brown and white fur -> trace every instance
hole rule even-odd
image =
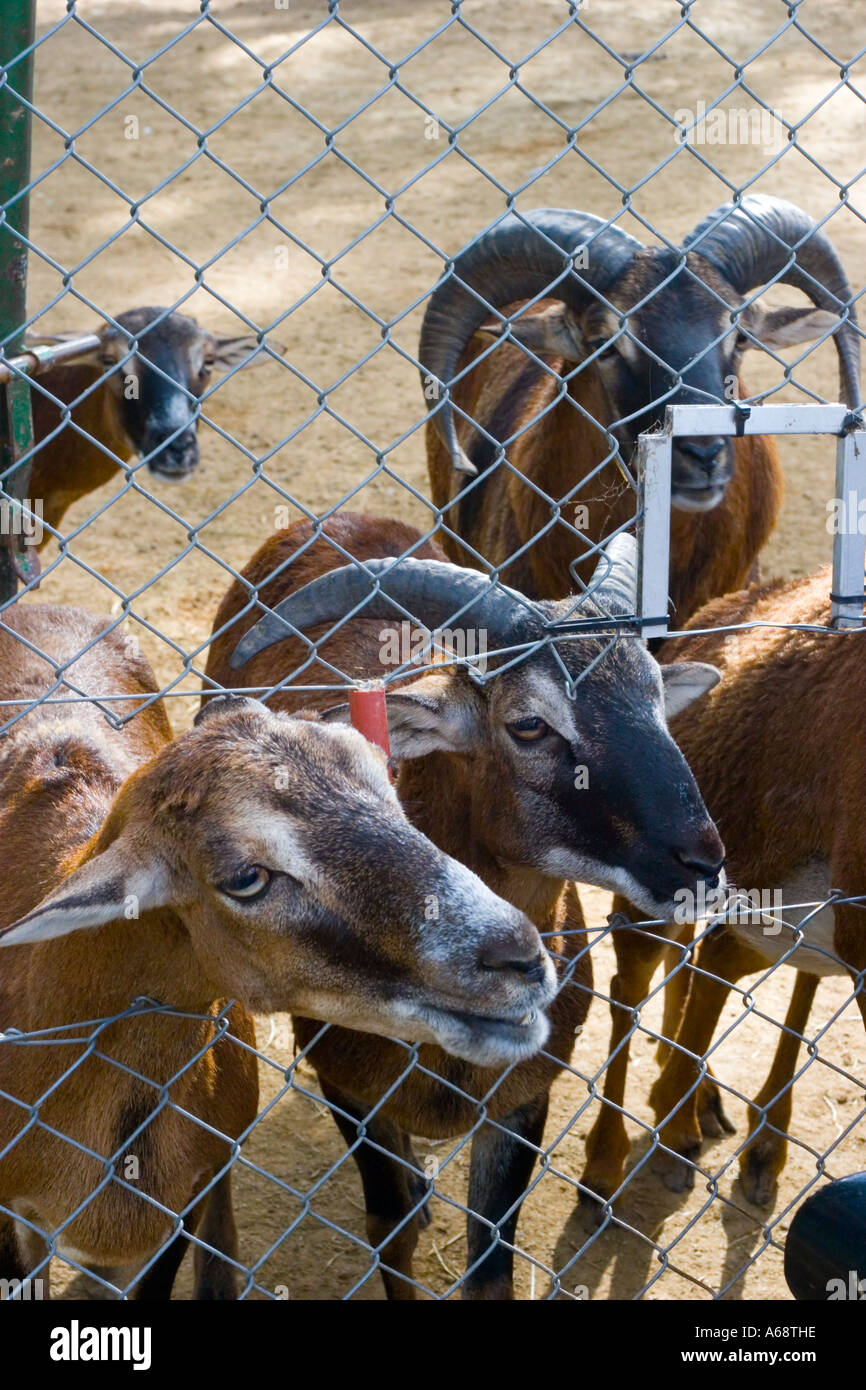
[[[558,598],[574,590],[573,567],[585,580],[593,562],[577,563],[587,548],[575,531],[597,541],[629,523],[636,511],[635,493],[612,458],[609,423],[639,408],[643,397],[628,400],[621,380],[641,379],[632,344],[623,338],[617,349],[571,376],[587,343],[616,332],[614,316],[594,304],[580,325],[568,307],[543,301],[512,324],[512,335],[542,357],[547,371],[506,341],[454,386],[455,404],[483,429],[489,440],[461,417],[457,431],[480,473],[497,457],[492,439],[504,443],[510,468],[501,464],[477,482],[457,472],[433,421],[426,428],[428,466],[433,504],[445,512],[444,549],[457,564],[476,564],[473,552],[497,568],[505,582],[536,598]],[[677,624],[683,624],[703,602],[747,584],[761,550],[775,527],[783,496],[783,473],[774,440],[753,436],[724,442],[731,458],[728,475],[711,510],[685,510],[685,501],[672,508],[670,593]],[[792,310],[764,314],[755,307],[748,328],[767,345],[777,348],[825,330],[830,317],[815,309],[791,319]],[[725,374],[735,381],[748,338],[733,336],[718,367],[720,383]],[[609,292],[613,302],[628,304],[641,297],[640,257],[629,279]],[[492,321],[471,340],[459,368],[469,368],[499,328]],[[663,293],[643,309],[641,317],[658,320],[657,335],[663,338],[667,311]],[[702,441],[676,441],[694,471],[701,472],[685,448],[703,449]],[[724,286],[708,265],[700,272],[721,296]],[[723,302],[709,332],[723,334]],[[577,506],[586,507],[586,521],[576,524]],[[553,508],[561,503],[562,521],[553,518]],[[740,381],[737,395],[747,398],[746,387]],[[571,342],[570,356],[561,349]]]
[[[662,659],[712,661],[723,678],[704,703],[683,713],[673,726],[726,843],[730,881],[749,892],[779,890],[787,910],[769,917],[749,912],[710,929],[697,949],[696,971],[678,970],[661,1031],[677,1045],[661,1049],[665,1065],[650,1095],[663,1146],[655,1162],[667,1185],[677,1191],[692,1185],[696,1162],[703,1137],[729,1128],[713,1081],[694,1086],[731,985],[780,961],[796,968],[792,998],[770,1074],[750,1107],[749,1133],[755,1136],[740,1156],[740,1173],[746,1198],[763,1205],[771,1200],[785,1160],[797,1056],[819,979],[825,974],[857,974],[866,968],[866,920],[862,906],[842,902],[816,913],[793,905],[822,902],[834,888],[847,898],[866,894],[863,798],[866,740],[853,698],[866,681],[866,653],[860,635],[786,630],[773,624],[830,625],[830,569],[825,567],[811,576],[728,595],[700,609],[691,623],[696,635],[667,643]],[[621,1002],[638,1008],[664,955],[671,969],[682,953],[668,950],[657,932],[615,931]],[[589,1142],[585,1181],[592,1190],[609,1197],[621,1184],[628,1144],[620,1112],[605,1105]],[[741,632],[701,634],[696,630],[751,622],[771,625]],[[614,1006],[614,1038],[629,1025],[627,1009]],[[806,917],[804,941],[792,954],[793,927]],[[855,997],[866,1024],[866,994],[861,986]],[[636,921],[644,915],[624,902],[617,903]],[[693,929],[686,927],[680,937],[687,944]]]
[[[57,364],[33,379],[31,389],[35,444],[29,491],[30,498],[41,503],[43,521],[56,531],[70,505],[110,480],[121,465],[139,454],[153,475],[175,482],[189,476],[199,464],[198,400],[210,385],[214,374],[240,366],[257,366],[269,360],[254,336],[220,337],[202,328],[192,317],[160,307],[128,310],[97,329],[100,345]],[[33,341],[50,342],[80,336],[71,333]],[[43,533],[42,545],[51,538],[51,529]],[[138,340],[137,351],[130,352],[130,341]]]
[[[550,1085],[569,1058],[589,1005],[591,978],[581,909],[570,878],[581,877],[616,888],[627,881],[661,910],[677,886],[717,867],[723,854],[716,832],[704,817],[690,775],[665,730],[658,667],[640,645],[622,643],[567,698],[561,673],[545,651],[478,688],[463,670],[445,666],[388,694],[392,750],[399,763],[398,793],[411,821],[439,846],[464,862],[497,892],[529,914],[557,959],[566,982],[550,1009],[551,1035],[544,1051],[505,1072],[460,1063],[433,1046],[420,1049],[421,1064],[403,1078],[405,1055],[396,1043],[334,1028],[309,1054],[362,1174],[370,1244],[381,1252],[384,1284],[390,1298],[413,1298],[412,1261],[428,1190],[411,1158],[408,1135],[457,1136],[476,1126],[481,1098],[489,1118],[474,1134],[468,1204],[468,1272],[462,1287],[464,1297],[487,1299],[512,1297],[513,1244],[519,1206],[542,1143]],[[356,616],[328,637],[329,622],[304,634],[323,658],[305,666],[309,644],[289,638],[251,657],[239,672],[231,667],[231,653],[262,611],[353,556],[358,562],[410,553],[417,559],[443,560],[439,547],[398,521],[340,513],[315,534],[307,522],[272,535],[229,589],[218,610],[206,672],[207,684],[279,689],[266,696],[271,707],[292,710],[311,700],[325,712],[342,699],[339,689],[302,693],[291,685],[326,685],[382,675],[383,621]],[[716,675],[705,667],[683,668],[665,699],[693,699]],[[561,656],[576,677],[602,649],[597,641],[561,645]],[[302,1017],[295,1019],[296,1036],[304,1046],[312,1040],[316,1027]],[[591,790],[575,790],[575,764],[586,760]],[[530,744],[522,741],[533,722],[548,730]],[[357,1144],[358,1126],[364,1123],[369,1143]]]
[[[0,1274],[20,1279],[40,1270],[55,1249],[90,1267],[137,1266],[164,1252],[133,1287],[138,1298],[167,1297],[185,1245],[169,1212],[183,1214],[184,1232],[197,1234],[197,1297],[234,1297],[238,1249],[229,1192],[235,1147],[258,1112],[253,1026],[246,1009],[293,1010],[414,1041],[437,1041],[472,1059],[502,1063],[530,1055],[547,1037],[544,1007],[554,992],[554,970],[532,923],[410,826],[388,781],[383,757],[354,730],[276,715],[254,700],[212,701],[193,729],[173,742],[152,672],[119,632],[82,610],[19,604],[6,611],[0,635],[0,692],[5,720],[20,715],[0,740],[0,824],[7,867],[0,930]],[[140,995],[170,1006],[170,1013],[142,1013],[96,1027],[85,1020],[115,1019]],[[129,696],[108,706],[114,716],[136,716],[113,729],[95,702],[110,693]],[[80,703],[30,706],[48,693],[53,699],[83,693]],[[13,1031],[47,1034],[39,1044],[17,1039]],[[124,1177],[127,1156],[137,1159],[137,1178]],[[438,918],[428,921],[430,894],[438,902]]]

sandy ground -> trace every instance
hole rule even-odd
[[[424,523],[426,487],[417,374],[398,349],[415,350],[422,309],[407,311],[433,284],[441,264],[424,239],[450,254],[504,207],[500,185],[523,188],[520,206],[579,206],[607,215],[621,205],[621,193],[592,166],[600,163],[622,187],[634,187],[675,150],[669,125],[632,89],[615,96],[623,70],[598,44],[572,27],[521,67],[522,85],[569,127],[600,106],[574,151],[563,154],[562,128],[524,94],[507,91],[466,129],[455,152],[410,97],[389,85],[387,65],[345,28],[330,22],[275,68],[275,81],[298,107],[261,85],[261,67],[211,23],[201,23],[144,70],[149,91],[125,94],[130,68],[75,21],[69,21],[38,50],[36,104],[60,127],[74,132],[119,98],[75,143],[82,162],[67,159],[32,195],[32,233],[37,246],[72,275],[72,290],[111,311],[192,295],[186,309],[220,332],[244,331],[223,300],[260,325],[275,324],[291,368],[271,364],[214,392],[202,430],[202,466],[192,481],[174,488],[139,474],[135,489],[119,478],[68,516],[69,531],[107,503],[44,582],[39,598],[103,608],[134,593],[133,612],[168,640],[143,632],[142,642],[162,681],[174,680],[206,637],[230,567],[240,567],[278,522],[331,507],[356,488],[351,505]],[[857,1014],[847,1009],[818,1049],[851,1078],[814,1060],[797,1088],[791,1157],[773,1214],[746,1207],[726,1159],[742,1138],[745,1107],[729,1101],[740,1135],[709,1146],[703,1162],[719,1180],[720,1200],[702,1190],[676,1199],[642,1169],[620,1206],[630,1231],[605,1231],[571,1264],[593,1232],[574,1211],[574,1186],[597,1101],[579,1110],[606,1055],[612,950],[604,943],[593,953],[599,995],[574,1057],[581,1074],[557,1084],[547,1136],[560,1177],[545,1173],[524,1206],[519,1243],[543,1268],[518,1261],[519,1297],[542,1297],[550,1288],[543,1269],[564,1270],[565,1291],[584,1284],[592,1297],[633,1297],[655,1276],[648,1298],[702,1298],[731,1284],[729,1297],[786,1297],[780,1249],[765,1243],[764,1222],[781,1243],[790,1206],[816,1174],[815,1155],[833,1149],[826,1168],[833,1176],[866,1167],[862,1129],[840,1138],[860,1113],[866,1076],[866,1046]],[[240,1173],[237,1187],[243,1258],[252,1264],[275,1246],[258,1279],[265,1288],[286,1285],[291,1297],[342,1297],[368,1272],[359,1182],[322,1107],[292,1092],[262,1122],[247,1149],[250,1160],[305,1191],[338,1163],[293,1234],[278,1242],[301,1208],[265,1178]],[[401,83],[444,121],[458,125],[506,85],[509,63],[521,61],[566,19],[566,7],[554,0],[465,0],[462,12],[506,57],[497,59],[467,28],[454,24],[400,68]],[[807,120],[799,140],[754,186],[824,215],[862,162],[863,104],[844,88]],[[681,153],[633,194],[637,213],[676,239],[760,168],[779,148],[715,146]],[[763,559],[767,574],[802,574],[830,555],[824,504],[833,491],[832,442],[781,442],[790,486],[779,528]],[[838,82],[838,65],[790,27],[746,69],[752,89],[788,119],[803,119]],[[730,82],[733,69],[695,29],[681,28],[637,73],[636,84],[669,113],[711,99]],[[135,64],[169,43],[200,14],[191,0],[84,0],[78,11]],[[340,15],[389,61],[411,51],[450,19],[443,0],[347,0]],[[322,5],[241,0],[212,6],[213,16],[265,62],[274,62],[323,20]],[[670,0],[587,0],[584,19],[614,50],[635,56],[678,25],[681,7]],[[694,5],[693,22],[736,61],[743,62],[785,24],[785,7],[769,0]],[[744,1016],[716,1057],[716,1073],[745,1094],[756,1090],[767,1068],[777,1029]],[[463,1259],[460,1213],[442,1200],[418,1251],[417,1276],[432,1293],[446,1293]],[[801,7],[800,17],[826,49],[848,57],[855,37],[846,11],[817,2]],[[831,230],[855,287],[862,285],[866,236],[855,214],[842,209]],[[628,1107],[640,1122],[655,1065],[649,1036],[637,1035]],[[832,399],[836,395],[835,353],[825,346],[800,369],[803,381]],[[33,256],[29,302],[34,313],[61,292],[61,272]],[[45,329],[89,328],[96,316],[68,293],[44,320]],[[61,136],[37,122],[33,170],[47,169],[63,153]],[[792,978],[780,971],[760,991],[761,1009],[782,1018]],[[436,1189],[458,1199],[465,1193],[466,1153],[462,1150],[441,1172]],[[812,1019],[817,1032],[845,999],[843,983],[822,984]],[[292,1054],[285,1019],[277,1019],[267,1055],[283,1066]],[[196,139],[159,101],[198,128],[213,126],[238,105],[196,156]],[[66,15],[62,0],[40,0],[38,18],[43,34]],[[129,219],[129,207],[189,159],[189,165]],[[771,384],[775,368],[765,359],[748,370],[755,388]],[[169,709],[178,729],[190,720],[195,701],[177,698]],[[608,908],[603,894],[588,893],[588,917],[598,925]],[[264,1096],[277,1092],[282,1072],[263,1067]],[[338,134],[331,149],[300,107]],[[388,346],[371,314],[396,323]],[[647,1138],[635,1123],[634,1162],[646,1152]],[[381,1298],[374,1275],[353,1296]],[[441,1164],[452,1146],[419,1144]],[[83,162],[94,164],[127,198],[116,195]],[[139,139],[125,139],[129,116],[139,117]],[[646,1027],[660,1022],[655,1001],[643,1014]],[[254,479],[251,458],[264,458],[261,479]],[[730,1003],[728,1022],[744,1014],[742,1003]],[[328,284],[315,256],[332,264]]]

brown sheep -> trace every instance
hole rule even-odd
[[[412,1156],[408,1135],[457,1136],[476,1126],[482,1097],[488,1120],[474,1132],[468,1202],[468,1271],[461,1287],[468,1298],[512,1297],[513,1246],[519,1206],[542,1144],[550,1084],[569,1059],[589,1002],[589,962],[573,877],[617,888],[629,880],[640,900],[664,914],[678,886],[717,881],[723,850],[686,767],[665,728],[658,666],[639,643],[585,638],[557,644],[564,669],[575,682],[573,700],[547,645],[479,686],[462,667],[441,666],[388,695],[392,750],[399,766],[398,793],[413,823],[531,916],[558,960],[566,983],[550,1008],[551,1036],[545,1050],[504,1074],[458,1063],[436,1048],[424,1047],[408,1075],[405,1054],[395,1043],[333,1028],[310,1052],[327,1100],[360,1168],[366,1197],[368,1239],[381,1255],[385,1288],[391,1298],[413,1298],[412,1261],[427,1190]],[[573,604],[534,604],[490,586],[478,573],[443,563],[440,548],[403,523],[340,513],[319,527],[303,521],[269,538],[230,588],[217,611],[206,683],[261,690],[271,706],[289,711],[310,703],[338,718],[339,689],[295,690],[394,673],[385,655],[399,612],[382,599],[340,624],[369,595],[370,581],[360,564],[425,625],[435,630],[466,603],[472,614],[450,627],[487,631],[493,646],[536,642]],[[608,551],[614,569],[600,585],[592,612],[620,612],[634,602],[633,560],[627,537]],[[664,692],[670,710],[695,697],[716,678],[711,668],[682,666]],[[302,1046],[312,1043],[317,1027],[300,1017],[295,1031]],[[287,622],[305,632],[305,639],[285,637]],[[264,606],[279,613],[255,622]],[[369,1143],[356,1143],[362,1122]],[[313,641],[319,657],[306,660]]]
[[[56,531],[70,506],[117,475],[118,467],[139,454],[153,475],[173,481],[185,479],[198,466],[198,400],[210,385],[212,375],[239,366],[258,366],[269,359],[254,336],[219,337],[200,327],[194,318],[163,308],[148,307],[125,311],[98,329],[99,345],[61,362],[34,378],[31,389],[35,445],[28,496],[42,505],[42,520]],[[81,335],[65,334],[52,339],[36,338],[37,342],[58,341]],[[138,350],[130,353],[130,340],[138,339]],[[43,535],[42,545],[52,537],[49,531]]]
[[[443,512],[445,550],[457,563],[494,565],[505,581],[533,597],[558,598],[575,590],[575,575],[585,579],[592,561],[585,536],[595,543],[635,517],[636,495],[628,471],[640,432],[652,429],[668,404],[733,400],[743,353],[754,346],[774,351],[836,331],[843,402],[859,403],[859,345],[851,286],[828,238],[803,211],[779,199],[750,195],[709,215],[679,248],[650,248],[588,213],[549,209],[507,216],[463,251],[429,300],[419,350],[426,400],[435,404],[426,432],[433,503]],[[673,447],[670,592],[676,622],[682,625],[702,603],[749,582],[759,553],[775,524],[782,497],[782,472],[772,439],[682,438]],[[818,307],[765,310],[748,298],[753,289],[776,279],[800,287]],[[435,408],[440,383],[451,387],[451,396]],[[491,347],[490,336],[507,339]]]
[[[234,1297],[238,1262],[229,1186],[236,1145],[257,1117],[257,1078],[252,1021],[243,1008],[300,1009],[319,1018],[442,1044],[475,1061],[504,1063],[531,1054],[546,1038],[545,1004],[553,995],[555,972],[530,921],[410,826],[387,779],[382,757],[355,731],[275,715],[254,700],[211,701],[193,729],[173,742],[151,670],[119,633],[85,611],[27,604],[6,611],[0,634],[0,691],[12,724],[0,742],[0,827],[7,860],[0,937],[0,1277],[24,1280],[43,1268],[54,1249],[89,1267],[145,1266],[133,1288],[137,1298],[168,1297],[185,1245],[181,1232],[195,1236],[198,1298]],[[114,716],[134,716],[117,729],[106,722],[97,700],[108,693],[130,696],[109,706]],[[142,995],[171,1005],[170,1013],[128,1012],[131,1001]],[[61,1030],[55,1041],[19,1042],[13,1031]],[[430,922],[425,914],[429,894],[436,894],[441,916]],[[46,693],[53,699],[84,695],[73,703],[38,703]],[[127,1157],[137,1159],[136,1179],[125,1180]]]
[[[724,837],[731,881],[750,894],[779,892],[784,905],[826,900],[832,886],[847,898],[866,894],[865,857],[860,845],[866,741],[843,693],[859,690],[865,650],[858,634],[784,629],[782,623],[830,628],[830,567],[808,577],[732,593],[703,607],[692,620],[695,635],[667,643],[664,660],[712,661],[723,677],[706,701],[678,717],[673,727]],[[809,917],[803,942],[792,955],[793,934],[778,918],[744,911],[730,923],[712,927],[697,949],[697,974],[680,968],[661,1031],[677,1045],[661,1049],[665,1066],[650,1095],[663,1146],[654,1163],[675,1192],[692,1185],[702,1137],[733,1129],[723,1114],[717,1085],[704,1076],[706,1055],[731,983],[766,969],[783,956],[797,971],[793,995],[772,1068],[750,1111],[752,1141],[740,1156],[741,1181],[749,1201],[769,1203],[785,1160],[797,1055],[820,976],[862,972],[866,966],[866,933],[862,906],[843,902]],[[628,1048],[622,1047],[606,1079],[604,1104],[587,1144],[588,1162],[582,1181],[600,1196],[611,1197],[621,1185],[629,1146],[621,1113]],[[612,1050],[631,1024],[628,1008],[638,1007],[666,950],[663,926],[650,931],[615,931],[621,1007],[613,1006]],[[743,623],[770,625],[735,633],[697,631]],[[794,909],[782,911],[783,922],[796,924],[809,913]],[[621,900],[616,905],[636,921],[646,915]],[[855,997],[866,1024],[866,992],[861,988]],[[682,958],[681,950],[667,950],[668,969]],[[684,945],[692,938],[692,926],[676,932]]]

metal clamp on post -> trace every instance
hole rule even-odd
[[[662,612],[667,599],[670,543],[670,506],[673,438],[681,435],[700,436],[721,435],[743,438],[748,423],[748,435],[834,435],[837,440],[835,500],[839,519],[834,529],[832,586],[829,594],[833,626],[862,627],[864,619],[864,567],[866,563],[866,535],[860,531],[861,503],[866,511],[866,426],[860,412],[840,404],[792,403],[746,406],[733,402],[729,405],[679,405],[667,406],[664,430],[639,436],[639,482],[641,506],[639,520],[639,617],[647,637],[666,636],[667,624],[656,623],[652,615]]]
[[[735,438],[743,438],[745,434],[745,426],[752,413],[751,407],[744,405],[737,401],[733,401],[732,404],[735,411]]]

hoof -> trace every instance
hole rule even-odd
[[[754,1148],[747,1149],[741,1157],[739,1178],[741,1187],[746,1200],[756,1206],[767,1207],[773,1204],[777,1191],[777,1174],[772,1155],[763,1154]]]
[[[581,1189],[578,1194],[577,1207],[580,1212],[588,1221],[593,1228],[598,1229],[607,1219],[605,1208],[610,1199],[602,1184],[594,1184],[585,1177],[581,1180]]]
[[[704,1138],[718,1138],[725,1134],[732,1134],[736,1132],[735,1127],[726,1115],[723,1107],[721,1090],[715,1081],[706,1079],[699,1086],[697,1116],[701,1132]]]
[[[657,1152],[652,1164],[653,1170],[662,1180],[665,1186],[672,1192],[678,1194],[693,1190],[698,1159],[700,1152],[700,1143],[686,1146],[681,1153],[665,1152],[661,1150]]]
[[[503,1275],[486,1281],[480,1280],[464,1281],[461,1290],[461,1301],[512,1301],[514,1297],[513,1283],[509,1277]]]

